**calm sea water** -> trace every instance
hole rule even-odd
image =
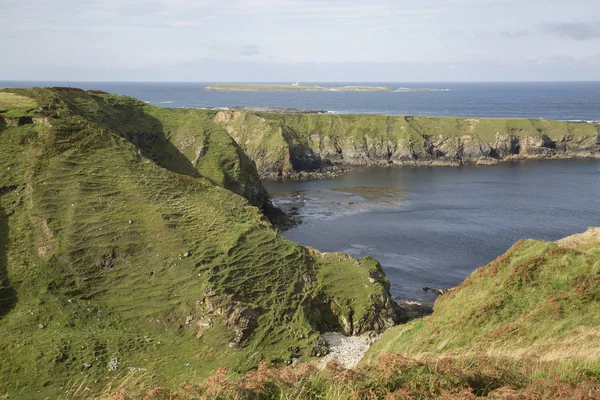
[[[592,161],[552,161],[533,161],[489,167],[431,168],[379,168],[356,171],[337,179],[305,182],[267,182],[267,189],[276,196],[282,192],[301,191],[306,203],[299,209],[304,223],[283,234],[290,239],[323,251],[342,251],[357,257],[372,255],[381,262],[392,285],[391,290],[394,298],[433,301],[435,296],[421,292],[422,287],[448,288],[461,283],[473,270],[490,262],[521,238],[533,238],[551,241],[586,230],[588,226],[600,226],[600,163]],[[377,199],[377,191],[367,190],[369,200],[355,194],[365,192],[364,187],[380,187],[382,196]],[[285,202],[286,198],[276,198],[276,202]]]
[[[415,115],[542,118],[565,120],[600,120],[600,82],[542,83],[418,83],[384,82],[376,84],[394,87],[426,87],[450,89],[442,92],[409,92],[373,93],[339,92],[233,93],[202,92],[207,83],[128,83],[106,82],[32,82],[0,81],[0,87],[67,86],[102,90],[113,93],[132,96],[161,107],[216,107],[221,108],[247,106],[277,107],[331,111],[341,113],[361,113]],[[344,83],[318,83],[327,86],[337,86],[370,83],[348,82]]]

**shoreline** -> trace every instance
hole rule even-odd
[[[486,157],[474,160],[462,161],[437,159],[427,160],[404,160],[389,162],[375,162],[363,165],[347,164],[336,164],[311,171],[306,170],[292,171],[282,173],[276,172],[271,172],[260,174],[261,180],[274,182],[297,181],[310,181],[317,180],[332,179],[340,177],[357,170],[375,168],[450,168],[473,167],[484,167],[535,161],[564,161],[568,160],[579,161],[600,161],[600,153],[595,153],[586,155],[571,154],[567,153],[562,155],[542,156],[537,155],[527,156],[515,155],[499,159]]]
[[[310,227],[310,218],[311,212],[306,213],[303,208],[310,205],[311,199],[310,190],[299,188],[286,191],[279,191],[274,187],[270,187],[269,197],[277,207],[287,214],[291,213],[297,223],[286,227],[285,231],[290,230],[302,225],[306,216]],[[403,294],[398,293],[392,298],[409,317],[409,319],[421,318],[431,313],[435,299],[424,298],[415,293],[411,294]],[[565,159],[559,159],[555,158],[551,159],[534,159],[530,158],[507,160],[506,163],[516,164],[521,163],[525,164],[534,161],[539,162],[539,168],[543,168],[542,164],[547,161],[554,160],[571,161],[574,163],[584,163],[588,165],[599,159],[581,158],[571,158]],[[353,204],[358,200],[351,199],[347,200],[331,199],[327,200],[327,204],[331,203],[331,210],[334,211],[340,207],[354,207]],[[430,291],[434,294],[439,295],[451,290],[451,286],[442,286],[442,289],[434,288],[426,288],[419,285],[413,285],[411,290],[415,292],[418,288],[424,291]],[[381,168],[377,166],[364,167],[366,166],[360,166],[347,169],[345,173],[350,173],[362,171],[366,171],[372,168]],[[481,165],[472,163],[461,165],[467,168],[477,168]],[[298,180],[291,179],[287,182],[294,182]],[[337,207],[332,204],[337,201]],[[335,249],[335,251],[344,251],[341,249]],[[413,166],[411,168],[423,168]],[[332,180],[334,186],[336,181]],[[328,179],[322,176],[321,179]],[[343,182],[339,185],[344,186]]]

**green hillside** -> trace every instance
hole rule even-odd
[[[556,243],[522,239],[507,252],[488,265],[477,270],[458,287],[440,297],[435,303],[433,315],[387,331],[382,339],[367,354],[366,361],[375,360],[380,354],[401,352],[412,356],[433,355],[446,355],[463,356],[470,353],[482,353],[491,357],[564,363],[571,372],[580,367],[596,379],[600,379],[600,286],[600,228],[593,228],[584,234],[571,236]]]
[[[518,399],[573,398],[592,399],[600,396],[600,292],[600,230],[596,228],[554,243],[523,239],[495,261],[473,273],[463,284],[437,299],[433,315],[392,328],[405,317],[389,296],[389,285],[378,262],[370,256],[357,260],[340,253],[322,253],[282,238],[265,215],[273,210],[259,177],[267,172],[300,171],[333,163],[389,162],[401,164],[406,160],[444,160],[452,157],[538,157],[563,156],[596,157],[597,127],[549,121],[259,113],[157,108],[132,98],[68,88],[0,89],[0,398],[199,399],[313,399],[512,398]],[[334,363],[321,371],[311,362],[285,367],[294,360],[310,361],[328,351],[320,333],[338,330],[348,335],[390,329],[372,346],[359,368],[349,371]]]
[[[390,329],[370,348],[362,362],[351,370],[336,362],[331,362],[323,369],[317,364],[306,363],[293,366],[262,364],[256,369],[240,375],[223,367],[204,380],[186,382],[174,387],[154,387],[136,383],[125,383],[117,390],[107,390],[106,394],[146,396],[150,399],[174,398],[189,399],[282,399],[291,400],[314,399],[334,400],[351,399],[381,400],[400,399],[521,399],[530,400],[553,399],[600,399],[600,309],[599,285],[600,267],[600,228],[592,228],[585,233],[571,236],[554,243],[522,239],[494,262],[475,271],[463,284],[438,298],[432,315]]]
[[[600,395],[600,300],[599,294],[600,258],[600,228],[592,228],[583,234],[571,236],[554,243],[523,239],[492,263],[476,271],[461,285],[438,298],[432,315],[390,329],[370,349],[360,365],[351,370],[343,368],[339,363],[331,363],[323,370],[312,364],[289,367],[262,365],[242,376],[221,370],[202,382],[161,390],[146,388],[142,393],[174,394],[189,399],[205,396],[218,399],[379,399],[530,399],[597,399]]]
[[[325,352],[319,330],[342,329],[349,334],[392,325],[398,316],[389,297],[388,284],[378,263],[372,258],[357,260],[341,254],[324,255],[281,238],[260,210],[267,198],[252,162],[205,111],[158,109],[131,98],[64,88],[1,91],[0,134],[0,324],[0,394],[6,392],[12,398],[54,398],[72,385],[83,385],[92,393],[111,384],[118,385],[126,375],[152,384],[171,384],[206,375],[223,364],[241,372],[258,364],[260,360],[287,361],[296,356],[308,357]]]
[[[229,133],[255,162],[260,174],[267,177],[290,176],[297,172],[319,170],[334,165],[346,166],[365,165],[457,166],[466,163],[493,163],[531,158],[600,158],[600,134],[597,127],[589,124],[533,119],[509,119],[454,117],[426,117],[371,115],[340,115],[305,113],[259,113],[237,110],[217,112],[213,120],[225,128]]]

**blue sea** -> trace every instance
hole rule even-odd
[[[356,257],[371,255],[381,262],[391,283],[391,293],[395,298],[432,302],[436,296],[422,291],[421,287],[448,288],[460,284],[473,270],[490,262],[503,253],[522,237],[553,241],[572,234],[583,232],[590,226],[600,226],[600,162],[585,160],[546,160],[487,166],[465,166],[457,168],[371,168],[353,171],[346,175],[327,180],[296,182],[264,182],[276,205],[288,201],[291,192],[305,200],[299,212],[304,223],[283,233],[289,239],[327,252],[342,251]],[[393,195],[380,198],[363,198],[351,189],[376,188]]]
[[[330,111],[334,113],[386,114],[438,116],[512,117],[596,121],[600,120],[600,82],[551,82],[509,83],[454,83],[432,82],[422,83],[390,82],[339,82],[333,83],[307,82],[327,86],[362,85],[382,85],[394,87],[448,89],[444,91],[408,92],[283,92],[276,93],[262,92],[248,93],[204,92],[203,88],[211,83],[154,83],[132,82],[50,82],[0,81],[0,87],[66,86],[100,90],[134,97],[160,107],[222,108],[255,106],[260,107],[276,107]]]

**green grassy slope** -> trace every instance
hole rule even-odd
[[[144,111],[150,116],[159,120],[165,135],[168,140],[173,143],[202,175],[209,178],[218,185],[224,187],[249,199],[252,204],[263,208],[267,195],[261,183],[253,162],[223,128],[217,125],[212,119],[215,113],[203,110],[167,109],[149,106],[145,106]]]
[[[255,114],[239,111],[216,113],[213,120],[226,128],[228,132],[244,150],[254,160],[259,171],[284,171],[316,168],[321,164],[319,159],[294,131],[289,130],[277,121],[272,121]]]
[[[399,137],[409,137],[443,135],[454,136],[469,135],[476,136],[485,141],[493,141],[497,134],[513,134],[521,137],[547,135],[554,140],[558,140],[567,134],[577,137],[589,135],[594,137],[598,134],[597,129],[590,125],[570,123],[558,121],[529,119],[481,118],[455,117],[424,117],[342,114],[338,115],[324,114],[285,114],[261,113],[262,118],[272,121],[276,121],[295,130],[304,138],[314,133],[318,133],[324,136],[348,136],[361,138],[365,135]]]
[[[208,398],[213,399],[322,399],[331,400],[354,399],[474,399],[478,398],[538,400],[543,399],[597,399],[600,392],[600,228],[591,228],[586,232],[551,243],[533,240],[522,240],[493,262],[475,271],[463,284],[440,297],[436,303],[432,315],[388,330],[368,351],[365,360],[353,369],[346,369],[334,360],[323,369],[309,363],[292,366],[262,364],[256,369],[242,375],[222,368],[205,380],[187,382],[177,387],[160,388],[124,382],[118,391],[106,392],[123,395],[139,393],[153,399],[173,397],[184,399]],[[344,271],[336,270],[329,272],[343,276]]]
[[[20,96],[14,93],[0,93],[0,111],[5,115],[16,117],[27,115],[31,112],[37,107],[37,103],[29,97],[24,96]]]
[[[374,361],[380,354],[401,352],[410,355],[447,355],[462,356],[479,353],[492,357],[568,364],[566,370],[576,373],[578,367],[599,380],[600,376],[600,242],[600,229],[595,228],[582,235],[578,235],[553,243],[531,240],[523,240],[514,245],[509,251],[488,265],[477,270],[458,287],[438,299],[431,316],[391,329],[367,353],[366,361]]]
[[[221,186],[232,188],[242,194],[261,193],[253,166],[222,129],[195,112],[156,110],[134,99],[99,93],[60,89],[11,90],[36,102],[36,108],[0,113],[0,255],[0,391],[17,398],[55,397],[67,387],[82,384],[93,392],[130,374],[139,374],[154,384],[168,384],[207,374],[224,363],[240,371],[254,366],[261,360],[287,361],[293,356],[310,356],[324,351],[319,329],[344,329],[349,333],[390,325],[396,317],[379,264],[371,258],[356,260],[340,255],[323,255],[280,237],[261,212],[242,197]],[[186,140],[202,141],[206,152],[198,159],[185,144]],[[337,290],[351,280],[353,290]],[[20,111],[37,119],[20,120]],[[342,268],[348,272],[343,277],[334,272]]]

